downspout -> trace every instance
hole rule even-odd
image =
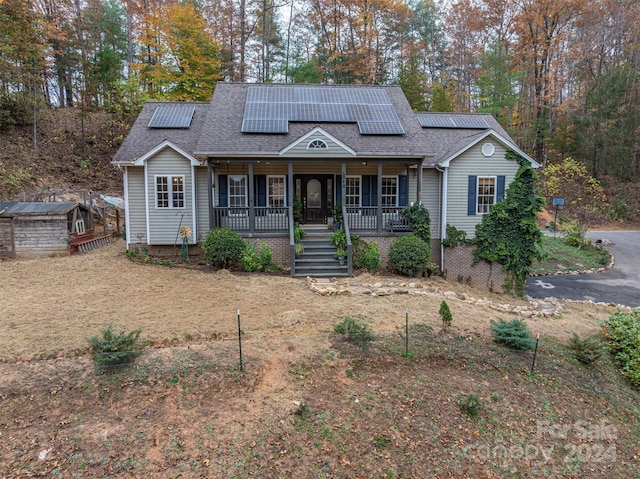
[[[441,238],[440,249],[440,268],[443,273],[445,270],[445,263],[444,246],[443,242],[446,238],[446,218],[447,214],[448,174],[448,168],[446,167],[442,168],[436,165],[436,169],[441,173],[441,179],[440,186],[441,192],[440,196],[441,200],[441,210],[440,214],[441,228],[440,234]]]
[[[126,165],[123,169],[123,186],[124,194],[125,216],[125,233],[126,249],[128,250],[130,246],[131,242],[131,229],[130,214],[129,195],[128,168]]]

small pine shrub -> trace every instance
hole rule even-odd
[[[579,362],[585,365],[591,365],[602,356],[602,348],[599,339],[595,336],[590,336],[584,339],[582,339],[574,332],[568,346],[574,356]]]
[[[452,314],[448,305],[446,301],[443,300],[440,305],[439,312],[442,322],[444,330],[445,329],[449,327],[451,325],[452,321]]]
[[[389,263],[393,269],[402,274],[413,277],[422,276],[429,271],[431,255],[431,249],[429,244],[414,234],[402,236],[394,240],[390,247],[389,254]]]
[[[375,336],[369,325],[361,321],[348,316],[344,318],[344,320],[334,326],[334,332],[343,335],[346,341],[356,344],[364,344],[374,340]]]
[[[491,328],[494,334],[495,341],[505,345],[512,349],[521,350],[529,350],[533,348],[535,343],[532,339],[531,334],[525,322],[518,319],[514,319],[508,322],[502,319],[498,319],[498,321],[491,321]]]
[[[478,396],[474,393],[471,393],[466,396],[460,397],[458,400],[458,405],[461,411],[465,413],[475,420],[477,419],[484,406],[484,405],[480,400]]]
[[[210,231],[204,241],[202,246],[204,259],[215,267],[228,268],[239,262],[245,247],[245,243],[239,233],[229,228],[218,228]]]
[[[141,346],[139,337],[142,329],[137,329],[127,333],[123,331],[115,334],[113,322],[101,330],[101,335],[88,338],[91,349],[92,357],[98,369],[107,372],[129,365],[141,354],[140,350]]]

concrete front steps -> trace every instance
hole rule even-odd
[[[305,238],[301,242],[304,247],[304,252],[296,257],[295,262],[295,276],[328,277],[344,277],[348,276],[348,268],[346,259],[341,267],[339,260],[333,257],[337,250],[335,246],[331,243],[331,237],[332,231],[325,225],[302,225],[302,229],[306,232]]]

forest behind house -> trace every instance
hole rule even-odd
[[[277,2],[273,0],[28,0],[0,0],[0,200],[15,199],[29,192],[60,186],[116,193],[121,190],[120,175],[109,163],[144,101],[209,101],[217,81],[350,84],[400,84],[415,111],[491,112],[524,150],[542,165],[561,165],[569,157],[602,185],[609,196],[601,213],[617,220],[637,219],[640,138],[640,4],[634,0],[476,0],[461,0],[435,3],[427,0],[310,0]]]

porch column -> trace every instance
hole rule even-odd
[[[346,207],[346,163],[344,160],[341,165],[341,196],[340,200],[342,211],[343,218],[346,217],[347,212]]]
[[[254,234],[255,230],[255,216],[254,179],[254,166],[251,161],[248,165],[248,188],[249,210],[249,232]]]
[[[424,158],[423,158],[419,161],[418,165],[417,176],[417,182],[416,186],[417,190],[416,195],[416,200],[419,205],[422,201],[421,200],[422,187],[423,179],[423,166]]]
[[[208,189],[208,200],[209,210],[208,214],[209,222],[209,230],[219,226],[214,223],[214,212],[213,207],[215,206],[214,201],[215,197],[213,187],[213,170],[209,161],[207,161]]]
[[[289,160],[288,165],[288,176],[287,183],[288,181],[287,188],[287,207],[292,209],[293,205],[293,200],[295,193],[294,189],[293,168],[293,162]]]
[[[377,198],[377,207],[376,214],[377,218],[376,222],[377,226],[377,232],[380,234],[382,231],[383,222],[382,207],[382,161],[377,161],[377,193],[376,191]]]

